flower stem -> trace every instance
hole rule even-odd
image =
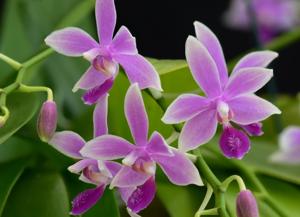
[[[237,182],[239,187],[240,191],[246,190],[246,188],[245,184],[243,180],[240,176],[236,175],[234,175],[229,177],[220,185],[222,186],[220,186],[223,191],[227,191],[227,189],[232,182],[235,181]]]
[[[33,57],[26,61],[22,64],[25,68],[28,68],[40,62],[45,59],[49,56],[54,53],[54,50],[50,48],[49,48],[45,50]]]
[[[196,213],[194,217],[201,217],[199,216],[204,215],[205,209],[208,204],[210,200],[212,195],[213,195],[213,191],[212,187],[208,184],[207,185],[207,191],[203,201],[202,204],[201,204],[199,209]]]
[[[51,89],[47,87],[41,86],[31,86],[23,85],[22,83],[18,89],[18,91],[26,93],[39,92],[46,92],[47,94],[47,100],[49,101],[53,101],[53,93]]]
[[[13,69],[18,70],[22,67],[22,64],[11,58],[7,56],[2,53],[0,53],[0,59],[2,60],[13,68]]]

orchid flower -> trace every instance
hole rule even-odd
[[[113,39],[113,35],[116,23],[116,13],[114,0],[96,0],[96,16],[98,35],[100,43],[97,42],[87,33],[79,28],[71,27],[56,31],[49,35],[45,40],[46,44],[61,54],[75,57],[82,56],[92,64],[76,84],[73,89],[74,92],[80,89],[86,90],[83,99],[86,104],[93,104],[112,88],[115,79],[119,71],[119,64],[123,67],[131,83],[138,82],[140,89],[151,88],[161,90],[160,80],[158,74],[154,68],[145,58],[138,54],[135,39],[126,27],[122,26]]]
[[[84,146],[80,152],[83,156],[94,159],[103,160],[114,160],[124,158],[122,161],[123,165],[111,182],[110,187],[128,188],[128,192],[123,192],[122,197],[126,202],[131,216],[137,216],[137,213],[148,206],[154,197],[155,193],[155,181],[156,163],[158,163],[171,182],[178,185],[186,185],[190,184],[203,185],[200,176],[195,166],[185,155],[179,151],[170,149],[163,138],[158,132],[154,132],[148,141],[148,130],[149,126],[148,119],[141,93],[137,84],[132,84],[125,97],[125,115],[133,137],[134,141],[136,145],[133,145],[125,139],[111,135],[106,135],[93,139]]]
[[[79,215],[85,212],[97,203],[97,202],[102,196],[107,185],[109,185],[112,179],[121,168],[120,164],[113,162],[96,160],[83,157],[80,153],[80,150],[84,147],[86,143],[84,139],[74,132],[68,131],[61,132],[56,132],[52,138],[49,142],[53,147],[65,155],[75,159],[79,159],[79,161],[73,165],[68,168],[72,173],[81,174],[79,179],[84,182],[92,184],[97,188],[89,189],[83,192],[76,196],[72,203],[72,208],[71,215]],[[96,106],[93,117],[94,121],[94,138],[108,133],[107,122],[107,103],[108,95],[106,94],[99,102]]]
[[[271,161],[280,163],[291,164],[299,164],[300,162],[300,127],[294,126],[289,126],[280,134],[279,139],[279,143],[280,149],[271,156]]]
[[[300,5],[297,0],[252,0],[251,5],[254,11],[254,15],[256,16],[259,27],[260,34],[263,41],[267,42],[278,33],[284,31],[288,30],[294,27],[299,24],[299,11]],[[232,0],[231,6],[225,15],[225,20],[227,25],[234,28],[241,29],[250,29],[252,20],[247,7],[247,2],[244,0]]]
[[[220,139],[220,147],[226,157],[241,159],[249,150],[250,146],[250,142],[247,136],[243,131],[235,129],[231,124],[232,122],[244,128],[244,126],[256,123],[258,127],[254,133],[258,135],[261,134],[259,125],[258,123],[273,114],[279,114],[280,110],[272,104],[254,94],[258,90],[264,86],[273,76],[273,70],[265,68],[273,59],[277,57],[277,53],[269,51],[254,52],[247,55],[238,62],[229,78],[222,48],[217,38],[209,28],[199,22],[195,22],[197,40],[195,37],[189,36],[186,43],[186,57],[194,79],[206,95],[206,97],[193,94],[184,94],[180,96],[170,105],[162,119],[166,124],[174,124],[186,122],[179,137],[179,149],[183,151],[188,151],[196,148],[201,145],[206,143],[212,139],[216,132],[218,122],[222,124],[224,129]]]

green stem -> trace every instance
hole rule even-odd
[[[208,183],[207,186],[207,191],[203,201],[201,205],[200,206],[199,210],[196,212],[195,217],[200,217],[202,215],[210,200],[212,195],[213,195],[213,189]]]
[[[199,217],[203,215],[207,216],[211,216],[211,215],[215,216],[219,214],[218,209],[219,208],[212,208],[214,209],[204,210],[203,210],[196,214],[195,217]]]
[[[22,67],[22,64],[11,58],[7,56],[2,53],[0,53],[0,59],[2,60],[13,68],[13,69],[18,70]]]
[[[23,65],[25,68],[29,68],[34,65],[40,62],[45,59],[49,56],[54,53],[54,50],[50,48],[49,48],[45,50],[23,63]]]
[[[246,190],[246,188],[245,184],[243,180],[240,176],[236,175],[234,175],[229,177],[220,185],[222,186],[220,186],[223,191],[226,192],[230,184],[234,181],[236,181],[238,183],[240,191]]]
[[[39,92],[46,92],[47,94],[47,100],[49,101],[53,101],[53,93],[51,89],[47,87],[41,86],[27,86],[22,84],[18,89],[18,91],[26,93]]]

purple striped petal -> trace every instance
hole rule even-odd
[[[127,27],[123,26],[122,26],[115,36],[110,47],[113,53],[118,54],[126,54],[133,55],[138,53],[138,50],[137,50],[135,37],[133,37]]]
[[[108,169],[112,176],[114,176],[119,172],[122,167],[123,166],[119,163],[111,161],[104,161],[104,164],[107,169]],[[100,169],[101,171],[101,166]]]
[[[117,60],[116,61],[120,63],[124,69],[131,83],[138,83],[140,88],[142,89],[149,88],[153,88],[158,90],[162,90],[161,85],[160,79],[158,74],[154,67],[151,64],[151,63],[142,56],[138,54],[136,55],[116,55],[113,57]]]
[[[93,88],[87,91],[86,92],[82,97],[82,101],[83,100],[85,104],[90,105],[92,105],[96,103],[104,97],[102,96],[105,96],[113,86],[114,82],[114,80],[115,79],[112,78],[108,79],[101,85]]]
[[[185,156],[185,154],[178,151],[173,151],[174,155],[174,156],[157,155],[153,155],[152,157],[160,166],[171,182],[177,185],[186,185],[193,184],[201,186],[203,185],[200,175],[197,169],[193,163]]]
[[[255,95],[245,95],[238,97],[231,100],[227,102],[233,114],[232,121],[239,124],[244,125],[262,121],[263,120],[274,114],[280,114],[281,112],[278,108],[269,102]]]
[[[268,66],[274,59],[278,57],[278,53],[271,51],[260,51],[256,52],[253,52],[243,57],[236,65],[233,70],[232,75],[236,72],[243,68],[256,67],[260,67],[264,68]]]
[[[83,89],[85,90],[93,88],[102,84],[106,81],[109,77],[103,73],[97,70],[93,67],[91,66],[84,74],[75,85],[72,91],[75,92],[79,89]]]
[[[83,159],[68,167],[68,170],[73,173],[78,174],[85,168],[89,166],[90,165],[96,165],[98,164],[97,160],[91,159]]]
[[[126,203],[128,208],[135,213],[139,213],[142,210],[148,207],[154,198],[155,196],[156,190],[156,186],[155,182],[154,177],[150,177],[143,185],[136,187],[136,189],[135,190],[128,199],[127,203]]]
[[[240,125],[247,133],[248,135],[253,136],[260,136],[264,134],[262,133],[264,133],[262,129],[263,125],[262,123],[258,122],[257,123],[253,123],[248,125]]]
[[[76,196],[72,202],[72,207],[71,214],[74,215],[80,215],[84,213],[94,206],[102,196],[106,187],[105,184],[94,189],[89,189],[83,192]]]
[[[101,44],[107,45],[108,44],[112,41],[114,31],[116,23],[116,12],[114,0],[97,0],[96,3],[95,10],[97,26],[99,40]]]
[[[218,70],[217,66],[212,57],[207,50],[204,45],[195,38],[191,36],[189,36],[186,43],[186,57],[193,76],[195,80],[208,97],[215,97],[221,95],[221,87]]]
[[[194,24],[196,32],[197,39],[204,45],[214,60],[217,66],[219,74],[220,80],[222,86],[225,86],[228,79],[227,65],[226,64],[225,59],[221,45],[217,37],[216,36],[208,27],[201,23],[196,21]]]
[[[54,134],[54,135],[49,142],[50,145],[65,155],[76,159],[81,159],[82,157],[80,153],[81,148],[85,145],[85,141],[77,134],[71,131],[65,131],[61,132],[58,132]]]
[[[162,135],[155,131],[152,135],[150,139],[150,141],[147,146],[147,152],[151,155],[153,154],[158,155],[173,156],[173,153],[169,147],[165,140],[162,136]]]
[[[84,31],[78,28],[70,27],[64,29],[52,32],[45,40],[45,43],[59,53],[69,56],[81,56],[86,52],[100,45],[88,34]]]
[[[102,97],[101,100],[99,100],[94,110],[93,116],[94,132],[94,138],[99,136],[104,135],[108,133],[107,117],[108,109],[108,93],[107,95]]]
[[[148,138],[148,117],[145,108],[142,96],[137,83],[131,85],[127,92],[125,99],[125,115],[132,134],[134,140],[137,145],[146,145]]]
[[[207,143],[215,134],[217,127],[217,118],[216,111],[214,110],[205,110],[190,120],[186,122],[183,128],[179,138],[179,149],[185,152],[191,150],[192,150],[203,144]]]
[[[117,187],[121,188],[134,187],[142,185],[152,176],[150,175],[145,173],[139,172],[137,172],[130,167],[126,166],[123,166],[113,179],[111,183],[110,188]]]
[[[225,93],[228,99],[229,98],[239,96],[239,95],[253,93],[260,89],[272,78],[273,74],[273,70],[258,67],[255,67],[251,68],[245,68],[241,69],[232,76],[230,76],[228,83],[225,89]]]
[[[205,109],[206,109],[209,104],[209,100],[207,98],[193,94],[184,94],[180,96],[174,101],[172,103],[168,108],[165,113],[162,119],[163,122],[169,124],[174,124],[186,121],[194,117],[198,114]]]
[[[127,156],[134,148],[134,146],[130,143],[124,139],[116,136],[110,135],[105,135],[98,137],[90,141],[81,149],[80,153],[85,157],[102,160],[113,160],[121,158]]]

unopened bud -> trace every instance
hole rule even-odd
[[[250,190],[243,190],[245,191],[241,191],[238,196],[236,201],[237,213],[237,217],[259,217],[259,213],[256,200],[254,196]]]
[[[57,124],[57,110],[56,103],[53,101],[47,100],[49,101],[44,102],[40,111],[37,124],[37,131],[39,136],[42,141],[47,142],[50,140],[55,132]]]

